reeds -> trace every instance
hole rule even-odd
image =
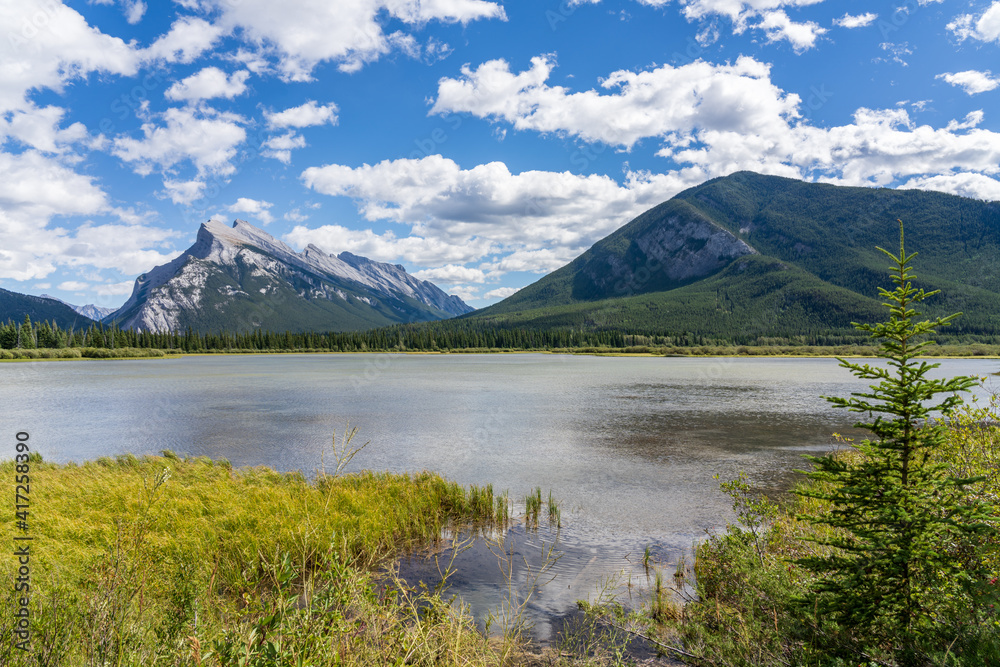
[[[506,527],[510,515],[508,495],[495,495],[491,486],[464,488],[430,473],[403,475],[369,472],[308,480],[300,473],[280,473],[267,468],[235,469],[227,462],[187,458],[165,451],[163,456],[136,457],[127,454],[80,465],[56,465],[33,459],[30,535],[46,549],[32,565],[33,656],[48,656],[45,664],[79,665],[392,664],[405,660],[438,664],[503,664],[468,616],[429,593],[422,598],[411,592],[388,593],[370,571],[403,550],[429,543],[448,525],[482,523]],[[10,617],[0,618],[0,665],[35,665],[34,658],[12,648]],[[15,533],[14,516],[0,516],[3,535],[9,540]],[[13,587],[0,592],[0,603],[13,610]],[[12,581],[12,558],[0,563],[0,575]],[[14,479],[14,462],[2,462],[0,477]],[[436,608],[434,616],[414,610]]]

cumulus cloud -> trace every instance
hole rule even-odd
[[[197,168],[199,175],[210,173],[228,175],[236,171],[232,161],[236,154],[236,148],[245,141],[246,135],[241,118],[234,114],[218,112],[208,108],[170,108],[160,115],[165,124],[145,123],[141,126],[142,138],[120,135],[114,139],[111,153],[132,165],[137,174],[148,175],[157,167],[166,171],[185,161],[189,161]]]
[[[435,282],[439,281],[449,283],[460,283],[464,282],[481,283],[485,282],[486,278],[486,274],[480,269],[467,267],[454,264],[447,264],[447,265],[431,269],[417,271],[412,274],[416,278]]]
[[[314,232],[298,227],[289,238],[300,244],[319,238],[330,245],[335,234],[341,244],[347,243],[387,262],[403,256],[421,266],[465,264],[498,252],[512,254],[489,271],[523,270],[532,262],[530,270],[548,270],[565,263],[646,208],[663,201],[679,191],[704,179],[698,170],[686,170],[667,176],[632,172],[623,185],[606,176],[534,171],[512,174],[502,162],[479,165],[467,170],[438,154],[419,159],[402,159],[357,167],[335,164],[305,169],[301,178],[308,187],[327,195],[352,197],[367,220],[385,220],[409,226],[410,235],[399,239],[394,234],[352,233],[325,227]],[[322,247],[329,247],[318,240],[311,241]]]
[[[133,75],[142,60],[137,50],[119,38],[110,36],[89,25],[82,15],[61,3],[44,0],[21,0],[0,3],[0,25],[4,26],[4,38],[0,40],[0,107],[0,113],[11,110],[31,108],[26,96],[31,90],[47,89],[62,92],[66,83],[83,78],[94,72],[122,75]]]
[[[140,22],[145,13],[147,7],[143,0],[124,0],[124,7],[126,20],[129,24],[134,25]]]
[[[530,69],[514,75],[504,61],[489,61],[474,70],[466,66],[460,79],[442,79],[432,113],[462,112],[509,123],[519,129],[560,134],[627,148],[648,137],[662,142],[658,155],[711,177],[743,169],[804,179],[830,179],[852,185],[888,185],[900,178],[955,169],[995,176],[1000,170],[1000,134],[977,128],[978,120],[936,128],[915,125],[905,110],[857,109],[851,124],[827,128],[812,127],[802,118],[800,96],[783,91],[771,82],[769,66],[744,56],[733,64],[717,65],[699,61],[679,67],[666,66],[643,72],[613,71],[601,85],[609,92],[577,92],[546,84],[553,66],[550,57],[535,58]]]
[[[668,65],[642,72],[618,70],[602,80],[601,85],[608,93],[591,90],[573,93],[561,86],[549,86],[546,82],[555,66],[554,57],[539,56],[532,59],[529,70],[514,75],[505,60],[488,61],[474,70],[464,65],[461,79],[444,78],[439,81],[437,98],[430,113],[468,112],[480,117],[507,121],[517,129],[572,134],[584,139],[630,148],[642,138],[672,135],[687,137],[699,125],[730,131],[751,133],[763,123],[797,116],[800,97],[783,93],[770,80],[770,66],[745,55],[732,64],[718,65],[700,61],[677,67]]]
[[[755,27],[763,30],[769,42],[788,41],[796,53],[800,53],[815,46],[816,40],[828,31],[812,21],[798,22],[791,20],[783,10],[765,11],[761,16],[761,20]]]
[[[72,149],[79,143],[87,141],[90,137],[84,125],[78,121],[64,128],[60,127],[67,110],[53,105],[40,108],[29,102],[25,108],[8,112],[6,115],[0,115],[0,145],[7,138],[13,139],[23,145],[46,153],[63,154]]]
[[[54,216],[93,216],[114,213],[107,196],[94,182],[93,178],[79,174],[55,160],[32,149],[16,155],[0,152],[0,278],[20,281],[43,279],[61,267],[94,267],[100,269],[116,269],[123,272],[140,272],[171,257],[154,249],[173,236],[173,232],[137,224],[85,224],[73,231],[48,225]]]
[[[157,61],[190,63],[207,51],[211,50],[215,45],[228,31],[220,26],[198,17],[184,16],[174,22],[168,32],[161,36],[141,52],[142,58],[148,61]]]
[[[244,93],[246,89],[246,82],[250,73],[245,70],[238,71],[227,76],[225,72],[214,66],[205,68],[194,74],[173,84],[165,93],[165,97],[170,100],[191,102],[219,97],[231,99]]]
[[[285,164],[289,164],[291,160],[291,150],[304,147],[307,145],[304,138],[293,131],[290,131],[284,134],[268,138],[262,145],[263,150],[261,155],[277,159]]]
[[[391,230],[380,235],[371,230],[356,230],[333,224],[311,229],[301,225],[295,227],[282,238],[290,244],[300,248],[311,243],[328,251],[338,253],[344,250],[380,261],[391,262],[404,258],[409,262],[421,266],[431,266],[449,263],[464,263],[476,260],[490,253],[494,246],[488,239],[474,239],[464,245],[456,245],[443,239],[430,238],[412,234],[404,237],[398,237]]]
[[[234,213],[248,213],[254,216],[265,225],[270,224],[275,219],[269,210],[273,207],[273,203],[261,200],[257,200],[241,197],[227,210]]]
[[[336,125],[338,107],[332,103],[321,106],[313,99],[304,104],[277,112],[265,112],[264,116],[270,129],[299,128],[327,124]]]
[[[833,25],[850,29],[865,27],[871,24],[878,18],[877,14],[868,12],[860,15],[851,15],[847,13],[842,17],[833,20]]]
[[[482,298],[489,299],[504,299],[514,294],[519,291],[519,288],[507,287],[500,287],[489,291],[484,294]]]
[[[972,198],[995,201],[1000,200],[1000,181],[978,173],[949,173],[936,175],[913,177],[900,186],[900,189],[910,189],[933,190]]]
[[[977,15],[971,14],[960,15],[947,25],[948,30],[952,31],[960,41],[971,39],[986,42],[1000,41],[1000,0],[994,0],[990,6],[981,14]]]
[[[99,296],[109,296],[130,295],[134,287],[134,281],[121,281],[121,282],[92,285],[92,291]]]
[[[179,205],[189,205],[201,197],[206,187],[205,181],[200,179],[194,179],[185,181],[181,180],[175,180],[168,178],[164,178],[163,182],[165,195],[170,198],[173,203]]]
[[[280,74],[287,80],[305,81],[310,79],[313,68],[320,63],[332,62],[345,71],[354,71],[392,51],[420,52],[413,36],[400,30],[388,34],[384,28],[385,19],[397,20],[407,27],[418,27],[431,21],[466,24],[474,20],[506,19],[502,4],[480,0],[358,0],[348,3],[332,3],[313,0],[291,0],[279,3],[268,0],[242,0],[236,3],[225,0],[205,0],[192,4],[204,11],[218,13],[218,24],[227,31],[238,30],[261,49],[276,52]]]
[[[989,71],[966,70],[961,72],[953,73],[944,73],[936,76],[937,79],[942,79],[952,85],[961,87],[964,91],[970,95],[991,91],[1000,86],[1000,77],[993,77]]]

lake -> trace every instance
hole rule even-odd
[[[348,424],[359,428],[354,445],[370,442],[348,468],[405,471],[432,470],[463,484],[487,484],[518,499],[536,487],[558,499],[562,514],[556,580],[536,595],[531,605],[542,634],[601,578],[620,570],[633,571],[646,545],[664,563],[689,553],[691,543],[724,526],[731,517],[730,502],[717,485],[744,470],[753,482],[769,489],[787,489],[804,455],[830,451],[834,432],[849,434],[856,415],[831,407],[820,395],[844,396],[867,387],[830,359],[607,357],[536,354],[480,355],[309,355],[211,356],[129,361],[76,361],[0,364],[0,396],[7,432],[26,431],[47,461],[77,462],[120,453],[153,454],[167,448],[181,454],[229,459],[236,466],[267,465],[283,471],[315,472],[334,432],[341,436]],[[498,590],[496,577],[470,575],[489,566],[491,556],[480,549],[463,554],[454,584],[471,603],[482,605]],[[997,372],[998,360],[943,360],[936,377]],[[557,536],[546,531],[522,538],[519,555],[538,553]]]

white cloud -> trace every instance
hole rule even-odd
[[[6,137],[13,139],[28,147],[47,153],[64,154],[76,145],[89,139],[89,135],[83,123],[75,122],[65,128],[60,128],[66,109],[54,106],[39,108],[29,102],[24,109],[13,110],[4,115],[0,115],[0,145]]]
[[[280,112],[265,112],[264,115],[269,128],[274,129],[291,128],[299,128],[327,124],[335,125],[338,120],[337,115],[338,107],[332,103],[320,107],[316,101],[311,100],[302,105],[286,109]]]
[[[127,135],[120,135],[114,139],[111,152],[122,160],[132,163],[137,174],[148,175],[156,167],[166,171],[184,161],[190,160],[197,168],[199,175],[206,173],[229,175],[236,170],[230,161],[236,156],[236,148],[245,141],[246,133],[241,125],[242,119],[234,114],[218,112],[208,108],[188,108],[170,108],[161,115],[166,125],[159,125],[149,122],[142,125],[143,136],[140,140]]]
[[[250,73],[244,70],[235,72],[228,76],[220,69],[216,67],[207,67],[194,74],[174,84],[164,92],[166,99],[189,102],[220,97],[231,99],[244,93],[246,89],[246,81]]]
[[[454,264],[447,264],[447,265],[431,269],[427,269],[414,272],[412,275],[419,279],[435,282],[439,281],[449,283],[467,282],[478,283],[483,283],[486,279],[486,274],[480,269],[467,267]]]
[[[533,57],[530,70],[514,75],[504,60],[488,61],[474,70],[464,65],[461,79],[442,78],[431,113],[468,112],[480,117],[505,120],[518,129],[573,134],[585,139],[629,148],[643,138],[676,134],[687,137],[698,126],[738,132],[752,132],[764,123],[798,115],[799,96],[783,93],[770,82],[770,66],[745,56],[738,59],[735,64],[717,65],[698,61],[678,67],[665,65],[653,70],[638,72],[620,70],[611,73],[600,85],[611,94],[603,94],[595,90],[572,93],[565,88],[545,84],[554,66],[551,56]]]
[[[141,225],[100,224],[87,223],[76,229],[72,238],[67,240],[67,245],[57,260],[59,264],[72,267],[93,267],[101,269],[113,269],[127,275],[137,275],[180,255],[178,251],[161,252],[149,248],[163,246],[180,235],[172,230]]]
[[[811,180],[822,179],[853,185],[890,185],[899,178],[953,171],[978,172],[991,177],[1000,174],[1000,133],[975,128],[978,116],[937,129],[914,123],[905,110],[857,109],[853,123],[831,128],[812,127],[802,118],[800,96],[783,91],[771,82],[769,66],[744,56],[734,64],[715,65],[699,61],[680,67],[665,66],[645,72],[614,72],[601,84],[612,92],[603,94],[593,90],[581,93],[545,84],[553,65],[547,57],[538,57],[528,71],[513,75],[504,61],[489,61],[475,70],[465,67],[461,79],[442,79],[432,112],[466,111],[482,117],[505,121],[519,129],[555,133],[628,148],[648,137],[663,142],[658,154],[707,177],[720,176],[742,169]]]
[[[379,235],[371,230],[355,230],[336,225],[326,225],[313,229],[298,225],[282,238],[293,246],[302,247],[311,243],[331,252],[339,252],[344,250],[380,261],[392,262],[405,258],[408,262],[423,266],[430,266],[448,263],[463,263],[476,260],[490,253],[493,247],[488,239],[475,239],[465,244],[457,245],[444,240],[413,235],[399,238],[391,231]]]
[[[83,78],[93,72],[132,76],[137,70],[140,60],[138,52],[122,40],[102,33],[92,26],[75,10],[50,0],[21,0],[0,3],[0,26],[5,26],[0,46],[0,112],[16,109],[25,110],[31,108],[26,96],[31,90],[47,89],[62,92],[66,83]]]
[[[790,42],[796,52],[800,53],[813,47],[818,37],[826,33],[826,29],[811,21],[797,22],[789,18],[783,8],[798,8],[818,4],[825,0],[681,0],[680,4],[682,13],[688,21],[700,21],[708,23],[699,34],[699,42],[703,45],[714,42],[717,37],[717,27],[713,24],[716,17],[724,17],[732,21],[734,34],[741,34],[749,29],[763,30],[769,42],[785,40]],[[663,7],[670,4],[671,0],[636,0],[641,4],[654,7]],[[602,0],[571,0],[570,6],[598,3]]]
[[[83,291],[90,287],[91,284],[80,281],[65,281],[57,285],[57,289],[68,291]]]
[[[989,70],[985,71],[967,70],[963,72],[938,74],[935,78],[942,79],[950,84],[961,87],[964,91],[970,95],[991,91],[1000,86],[1000,77],[993,77]]]
[[[908,66],[908,62],[904,58],[904,56],[912,55],[913,52],[907,41],[899,44],[890,42],[882,42],[878,46],[891,57],[881,58],[875,59],[875,62],[883,61],[888,62],[894,62],[904,66]]]
[[[78,174],[55,160],[46,157],[36,151],[30,150],[16,155],[0,151],[0,211],[27,220],[34,219],[43,223],[55,215],[93,215],[106,210],[108,206],[107,196],[93,181],[92,177]],[[8,248],[17,246],[16,240],[8,239],[11,243],[1,243],[0,247]]]
[[[205,0],[198,5],[204,10],[218,11],[218,23],[228,31],[239,29],[248,41],[255,43],[260,49],[273,51],[278,55],[280,75],[287,80],[305,81],[310,79],[313,68],[321,62],[335,62],[343,71],[354,71],[394,50],[419,51],[413,36],[400,31],[385,33],[383,26],[387,19],[396,19],[410,27],[418,27],[431,21],[466,24],[474,20],[506,18],[501,4],[479,0],[357,0],[335,3],[318,0],[290,0],[279,3],[268,0]]]
[[[160,37],[141,53],[145,60],[161,60],[169,62],[191,63],[205,52],[211,50],[219,39],[228,31],[201,18],[186,16],[175,21],[168,32]]]
[[[299,208],[295,208],[283,214],[283,219],[293,222],[303,222],[308,219],[310,219],[308,215],[303,214]]]
[[[168,196],[174,204],[181,205],[189,205],[196,200],[200,198],[206,187],[206,183],[203,180],[197,179],[185,181],[164,178],[163,181],[166,196]]]
[[[274,158],[288,165],[291,160],[291,150],[304,147],[307,145],[304,138],[293,131],[289,131],[283,135],[280,135],[268,138],[262,145],[263,150],[261,155]]]
[[[103,296],[107,296],[130,295],[133,291],[134,285],[134,281],[121,281],[123,282],[100,284],[94,285],[91,290],[98,295]]]
[[[144,15],[147,7],[143,0],[125,0],[124,5],[126,21],[132,25],[139,23]]]
[[[951,173],[916,177],[910,179],[900,186],[900,189],[910,189],[933,190],[966,197],[996,201],[1000,200],[1000,181],[978,173]]]
[[[520,288],[506,287],[501,287],[489,291],[484,294],[482,298],[489,299],[504,299],[519,291]]]
[[[783,10],[763,12],[761,21],[755,27],[764,31],[768,41],[773,42],[784,40],[789,42],[796,53],[800,53],[813,47],[820,36],[826,33],[826,29],[811,21],[803,22],[793,22]]]
[[[529,261],[535,262],[531,270],[556,268],[645,209],[704,179],[700,170],[684,170],[666,177],[632,172],[623,186],[606,176],[534,171],[512,174],[503,163],[495,162],[464,170],[452,160],[434,155],[419,159],[403,159],[356,167],[334,164],[305,170],[301,176],[307,186],[326,195],[352,197],[367,220],[386,220],[409,226],[411,235],[398,239],[394,233],[354,232],[330,226],[311,231],[299,226],[289,235],[289,240],[303,245],[310,241],[321,247],[341,247],[386,261],[404,257],[422,267],[469,263],[499,252],[513,254],[489,271],[523,270]]]
[[[851,15],[847,13],[842,17],[833,20],[833,25],[839,26],[844,28],[853,29],[867,26],[874,22],[879,16],[873,13],[868,12],[860,15]]]
[[[265,225],[269,224],[275,220],[269,209],[273,207],[273,203],[261,200],[256,200],[248,198],[240,197],[235,204],[231,205],[228,210],[234,213],[248,213],[254,216]]]
[[[978,17],[972,14],[960,15],[947,25],[948,29],[957,35],[960,41],[971,39],[985,42],[1000,41],[1000,0],[994,0],[990,6]]]
[[[60,267],[92,267],[100,269],[116,269],[125,273],[138,273],[167,260],[172,256],[153,249],[174,236],[172,231],[135,224],[84,224],[73,231],[49,225],[52,218],[58,216],[94,216],[113,212],[106,195],[89,176],[79,175],[56,160],[32,149],[17,155],[0,152],[0,278],[20,281],[44,279]]]

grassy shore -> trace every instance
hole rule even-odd
[[[679,596],[654,595],[650,605],[627,619],[636,631],[685,652],[686,663],[719,667],[809,665],[819,667],[894,666],[892,643],[877,645],[867,654],[856,647],[869,643],[820,615],[807,603],[815,576],[800,565],[800,559],[831,553],[831,547],[822,545],[834,531],[809,519],[835,511],[831,504],[798,494],[768,499],[743,476],[721,486],[730,494],[739,522],[697,545],[694,563],[682,564],[673,575],[657,573],[658,588],[673,588]],[[1000,535],[983,532],[970,540],[951,543],[947,556],[960,564],[969,582],[940,581],[924,603],[940,610],[926,636],[942,637],[941,641],[926,648],[923,665],[946,667],[983,667],[1000,664]],[[968,499],[1000,499],[1000,397],[993,395],[988,402],[967,404],[950,424],[949,445],[933,453],[934,460],[945,464],[950,474],[973,481],[964,489]],[[860,459],[860,453],[846,445],[834,455],[846,464]],[[819,483],[811,479],[797,488],[815,488]],[[1000,529],[1000,517],[993,517],[992,526]],[[673,586],[658,583],[672,580]]]
[[[16,475],[27,474],[30,480],[28,515],[16,518],[11,504],[2,519],[4,547],[30,545],[30,652],[17,649],[17,611],[24,595],[5,585],[0,623],[0,665],[342,665],[423,664],[504,665],[524,662],[524,647],[509,637],[487,637],[477,630],[469,616],[433,594],[396,585],[375,574],[377,568],[405,550],[435,541],[446,525],[504,522],[507,498],[494,496],[490,488],[463,488],[430,473],[411,475],[366,473],[336,476],[321,474],[311,482],[300,473],[283,474],[264,468],[235,470],[227,463],[166,456],[102,458],[82,465],[44,463],[35,455],[29,462],[0,462],[0,475],[13,491]],[[0,562],[4,581],[14,581],[20,566],[18,558],[7,555]]]

